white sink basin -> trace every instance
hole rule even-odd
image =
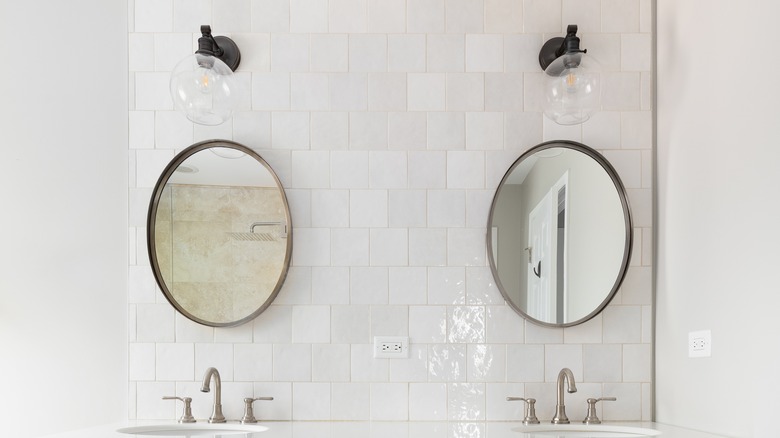
[[[548,438],[552,437],[561,438],[630,438],[649,437],[661,435],[661,431],[645,428],[629,426],[605,425],[589,425],[579,424],[557,425],[550,424],[546,425],[533,425],[523,426],[513,429],[523,433],[523,437],[530,438],[534,437],[543,438]]]
[[[234,423],[213,424],[207,423],[173,423],[171,424],[148,425],[119,428],[117,432],[133,435],[150,436],[224,436],[247,434],[267,431],[268,427],[257,425],[249,425]]]

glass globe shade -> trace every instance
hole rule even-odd
[[[543,105],[543,109],[546,116],[555,122],[562,125],[573,125],[582,123],[588,120],[592,114],[600,109],[601,103],[601,67],[593,58],[581,53],[564,54],[553,61],[545,70],[545,81]]]
[[[170,82],[170,92],[175,108],[185,114],[188,119],[195,123],[206,125],[219,125],[230,119],[237,104],[237,83],[231,69],[222,61],[215,57],[196,53],[185,58],[178,63],[172,72]]]

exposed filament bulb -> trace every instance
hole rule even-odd
[[[575,74],[570,72],[571,73],[568,73],[565,80],[568,87],[573,87],[575,86],[577,82],[577,78]]]

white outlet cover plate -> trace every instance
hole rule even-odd
[[[373,358],[409,358],[409,337],[404,337],[378,336],[374,338]]]
[[[688,337],[688,356],[692,358],[697,357],[711,357],[711,345],[712,343],[710,330],[701,330],[699,331],[689,332]]]

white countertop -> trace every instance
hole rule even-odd
[[[266,432],[242,433],[234,435],[216,435],[220,438],[234,437],[239,438],[531,438],[536,435],[519,432],[533,426],[525,426],[519,422],[475,421],[461,422],[385,422],[343,421],[264,421],[256,424],[269,428]],[[115,430],[124,427],[159,424],[175,424],[175,421],[129,421],[124,423],[111,424],[92,428],[49,436],[49,438],[146,438],[146,436],[120,433]],[[604,422],[605,425],[648,428],[660,431],[659,438],[721,438],[721,436],[652,422]],[[209,435],[198,435],[204,438],[214,437]]]

